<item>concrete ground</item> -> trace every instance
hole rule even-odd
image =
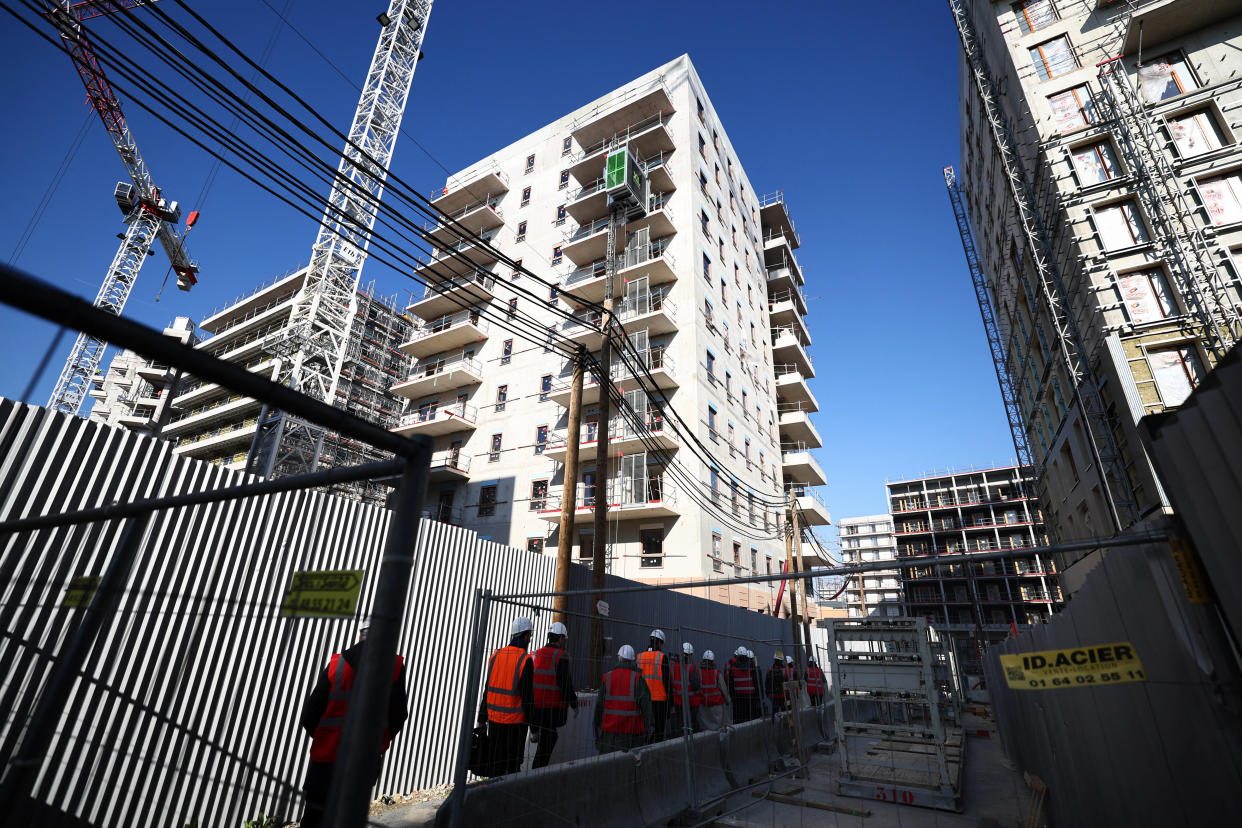
[[[903,828],[964,828],[968,826],[1002,826],[1009,828],[1023,824],[1032,797],[1020,771],[1013,768],[1006,759],[992,722],[967,713],[962,724],[968,733],[965,748],[964,812],[960,814],[886,802],[839,796],[835,791],[840,764],[836,754],[815,753],[809,765],[809,778],[785,779],[774,784],[776,792],[802,786],[804,790],[790,795],[796,798],[862,811],[870,811],[870,817],[853,816],[807,806],[764,801],[748,791],[733,795],[724,804],[724,815],[709,824],[723,828],[817,828],[832,826],[844,828],[877,828],[881,826],[899,826]],[[991,731],[991,738],[971,735],[981,729]],[[764,793],[766,786],[755,790]]]

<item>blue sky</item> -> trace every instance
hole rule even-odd
[[[425,193],[444,181],[442,165],[454,171],[684,52],[689,52],[754,186],[762,192],[783,189],[805,244],[798,254],[807,278],[822,448],[818,456],[830,479],[825,496],[836,518],[885,511],[884,481],[937,468],[1005,464],[1014,454],[941,174],[942,165],[957,162],[957,39],[945,3],[855,4],[819,2],[631,2],[620,15],[605,15],[603,5],[441,0],[435,4],[403,127],[437,160],[400,138],[391,168]],[[161,327],[178,314],[197,319],[261,281],[306,261],[315,224],[224,168],[200,202],[211,158],[133,104],[125,113],[156,181],[186,208],[203,211],[188,245],[203,267],[201,283],[189,295],[169,288],[154,302],[167,262],[159,252],[146,264],[125,315]],[[9,259],[87,114],[83,89],[67,57],[6,16],[0,27],[0,86],[9,114],[0,169],[0,256]],[[17,263],[26,270],[92,299],[123,227],[111,194],[124,169],[96,118]],[[218,0],[193,7],[256,59],[277,27],[276,8],[317,48],[360,85],[373,51],[382,1],[345,4],[323,0]],[[268,67],[344,130],[353,112],[358,93],[290,29],[281,24]],[[54,332],[51,327],[0,306],[0,396],[20,397]],[[388,293],[404,287],[408,281],[372,261],[364,275]],[[69,344],[55,354],[31,399],[44,404]],[[167,13],[182,19],[186,13],[167,1]]]

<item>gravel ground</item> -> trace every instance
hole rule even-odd
[[[438,801],[445,799],[448,795],[452,788],[451,783],[406,794],[390,797],[391,801],[386,803],[383,799],[372,801],[370,808],[370,815],[374,816],[412,803]]]

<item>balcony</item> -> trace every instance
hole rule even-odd
[[[615,352],[611,369],[612,381],[626,391],[626,380],[630,381],[629,387],[631,391],[640,384],[642,388],[651,389],[653,381],[656,388],[667,390],[679,387],[672,358],[665,355],[663,349],[654,348],[639,352],[637,361],[648,369],[636,380],[627,363],[635,361],[635,355],[629,351],[625,351],[625,361]],[[572,363],[567,361],[563,366],[561,373],[548,394],[548,399],[568,409],[571,394],[572,378]],[[588,372],[584,379],[582,398],[583,405],[598,404],[600,391],[598,378]]]
[[[424,225],[424,229],[429,230],[427,236],[440,246],[446,246],[458,242],[466,232],[482,235],[488,231],[502,226],[504,222],[503,212],[499,208],[500,195],[488,194],[485,198],[475,201],[448,215],[440,223]]]
[[[174,454],[192,456],[214,456],[220,454],[221,449],[228,447],[242,448],[250,445],[257,429],[257,417],[251,417],[238,422],[228,423],[211,430],[198,433],[179,439],[174,450]],[[171,436],[168,428],[164,430],[164,436]]]
[[[643,478],[614,478],[607,486],[609,521],[668,518],[679,516],[677,490],[660,474],[653,474]],[[580,481],[576,488],[573,522],[577,524],[590,523],[594,518],[594,486],[588,488]],[[554,493],[548,495],[538,516],[546,521],[560,521],[562,493]]]
[[[409,356],[420,358],[447,351],[458,349],[470,344],[480,342],[487,339],[489,326],[477,310],[467,310],[459,313],[443,316],[415,329],[411,340],[402,344],[398,347]]]
[[[578,227],[573,233],[566,237],[562,246],[562,254],[579,267],[588,265],[597,260],[604,258],[607,252],[607,239],[609,219],[606,217]],[[621,242],[620,237],[616,241]]]
[[[447,357],[435,357],[421,361],[415,365],[408,380],[392,386],[391,393],[412,400],[419,399],[441,391],[457,389],[482,383],[482,365],[475,359],[460,353]]]
[[[415,274],[420,278],[428,281],[447,280],[457,275],[481,269],[485,269],[497,261],[497,253],[492,244],[498,232],[494,230],[477,237],[465,239],[446,247],[437,248],[436,253],[428,262],[415,269]]]
[[[139,413],[136,411],[131,414],[120,416],[117,420],[117,424],[129,429],[136,431],[150,431],[154,430],[157,424],[153,414],[149,409],[147,413]]]
[[[805,411],[814,412],[819,410],[818,402],[810,390],[805,376],[799,372],[795,366],[778,364],[774,368],[776,376],[776,393],[778,400],[778,404],[797,404]]]
[[[792,239],[794,250],[800,245],[800,237],[796,231],[788,210],[783,191],[778,191],[763,196],[760,200],[760,221],[767,234],[780,234]]]
[[[494,299],[495,275],[487,270],[469,272],[445,281],[434,282],[425,288],[421,299],[407,306],[407,312],[424,319],[434,319],[443,315],[455,312],[467,307],[484,305]]]
[[[1192,32],[1197,32],[1237,14],[1239,8],[1234,0],[1157,0],[1145,3],[1141,0],[1135,4],[1112,3],[1121,11],[1129,11],[1123,6],[1138,7],[1129,17],[1126,23],[1124,44],[1116,48],[1119,54],[1136,54],[1143,45],[1149,49]]]
[[[603,316],[601,312],[588,310],[575,313],[573,318],[564,320],[559,326],[561,334],[570,340],[585,347],[590,351],[598,351],[602,345],[603,335],[601,328],[601,323]]]
[[[822,439],[810,419],[810,412],[797,404],[790,405],[778,404],[779,419],[778,424],[781,440],[805,444],[813,448],[821,448],[823,444]]]
[[[495,195],[506,193],[509,188],[508,177],[493,160],[481,168],[466,171],[449,179],[447,183],[432,199],[432,205],[446,213],[452,214]]]
[[[782,449],[782,469],[784,477],[787,483],[796,483],[805,486],[819,486],[826,485],[827,480],[819,464],[811,454],[808,446],[797,444],[783,444]]]
[[[802,340],[797,326],[772,328],[772,358],[775,363],[791,365],[800,373],[809,378],[814,376],[814,370],[811,359],[804,348],[810,342]]]
[[[602,217],[606,217],[608,213],[608,201],[604,188],[604,178],[599,178],[585,184],[573,193],[570,201],[566,207],[567,214],[576,222],[581,225],[586,224]]]
[[[769,321],[773,326],[801,325],[803,331],[809,340],[809,334],[806,330],[804,318],[808,313],[808,308],[801,290],[796,287],[779,291],[768,290]]]
[[[213,334],[218,334],[254,313],[256,308],[265,307],[292,299],[303,283],[307,269],[304,264],[297,268],[263,282],[249,293],[237,296],[232,301],[216,307],[200,321],[199,327]]]
[[[650,192],[665,193],[673,191],[676,187],[671,173],[668,167],[668,162],[672,154],[672,150],[661,152],[640,161],[648,177]]]
[[[668,204],[673,194],[669,192],[653,192],[648,199],[647,212],[645,216],[635,218],[627,222],[625,229],[628,237],[644,228],[649,228],[649,238],[666,238],[676,233],[675,217]]]
[[[403,415],[399,425],[390,430],[404,437],[419,434],[434,436],[449,434],[462,431],[473,431],[477,426],[477,411],[475,407],[462,402],[442,407],[435,403],[422,405],[416,410]]]
[[[622,283],[646,275],[651,286],[676,280],[675,262],[667,249],[673,237],[666,236],[656,239],[646,246],[627,249],[618,268],[618,276]]]
[[[582,149],[570,156],[569,172],[574,179],[584,184],[601,177],[604,170],[604,160],[609,150],[628,147],[639,160],[671,151],[676,147],[669,128],[673,113],[670,105],[661,108],[641,114],[635,109],[622,109],[575,129],[573,135]]]
[[[460,448],[452,448],[432,453],[428,476],[429,482],[441,482],[460,481],[468,479],[471,465],[471,457],[463,452]]]
[[[614,417],[609,432],[609,454],[632,454],[647,451],[672,451],[678,449],[679,443],[671,428],[666,430],[664,417],[657,415],[645,417],[642,428],[638,427],[625,417]],[[598,450],[599,427],[597,421],[581,425],[579,436],[579,461],[595,460]],[[567,454],[567,429],[561,429],[551,433],[544,455],[554,461],[563,463]]]
[[[209,382],[191,382],[187,384],[183,378],[180,392],[170,403],[175,409],[184,410],[201,406],[205,401],[225,390],[215,383]],[[274,358],[267,356],[261,356],[242,366],[252,373],[269,378],[273,378],[273,372],[276,362]]]
[[[615,314],[627,333],[632,331],[645,330],[651,335],[674,333],[678,330],[676,319],[676,305],[667,296],[668,291],[648,291],[623,298],[618,304]]]
[[[136,372],[138,376],[157,388],[162,388],[171,383],[175,373],[169,364],[157,362],[141,363],[137,366]]]
[[[780,232],[766,234],[763,241],[763,253],[766,267],[772,267],[781,266],[786,262],[793,259],[793,251],[799,246],[796,237]]]
[[[792,501],[799,511],[799,520],[801,524],[812,526],[822,526],[831,524],[830,513],[820,494],[816,490],[801,486],[794,486],[789,489],[788,493]]]
[[[183,411],[179,418],[167,424],[164,429],[165,435],[170,436],[182,435],[209,427],[213,424],[228,420],[235,420],[246,410],[259,407],[259,403],[252,399],[238,394],[232,394],[195,409]]]
[[[770,297],[803,286],[805,282],[800,266],[793,258],[774,266],[767,266],[766,270],[767,276],[767,288]]]

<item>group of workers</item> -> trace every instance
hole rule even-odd
[[[619,647],[616,666],[603,675],[594,710],[595,746],[600,753],[629,750],[686,733],[720,729],[730,723],[742,723],[789,707],[791,694],[786,686],[803,679],[811,705],[823,705],[827,684],[823,672],[811,657],[802,676],[792,660],[777,650],[772,666],[762,674],[753,651],[740,646],[722,667],[711,650],[706,650],[697,664],[693,644],[683,641],[680,653],[665,653],[666,634],[657,628],[650,633],[648,649],[638,655],[629,643]],[[521,616],[511,624],[509,645],[496,650],[488,660],[485,691],[479,705],[478,722],[486,727],[495,776],[519,772],[528,738],[537,745],[532,768],[547,766],[561,728],[579,709],[566,650],[568,632],[564,624],[556,621],[550,628],[546,645],[529,654],[533,629],[530,619]]]

